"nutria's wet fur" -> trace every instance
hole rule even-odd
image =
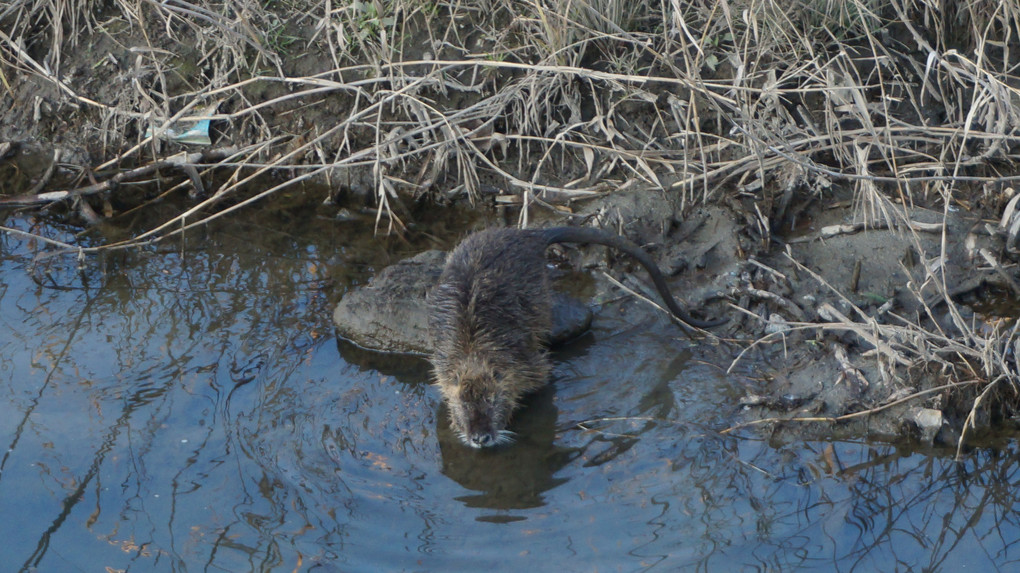
[[[467,445],[478,448],[510,442],[512,434],[505,427],[522,397],[544,385],[551,368],[544,343],[551,326],[551,294],[544,252],[549,245],[564,242],[601,244],[618,249],[634,257],[647,269],[668,307],[682,322],[701,327],[713,326],[726,321],[699,321],[688,316],[673,299],[662,275],[655,263],[641,248],[620,236],[592,228],[559,227],[539,230],[489,229],[469,235],[449,255],[438,284],[429,294],[430,328],[433,344],[432,364],[436,383],[449,407],[453,427]]]

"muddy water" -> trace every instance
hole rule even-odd
[[[591,334],[556,353],[555,384],[531,398],[515,425],[519,442],[500,451],[469,451],[453,440],[422,361],[369,356],[334,339],[330,311],[341,294],[386,264],[433,244],[372,238],[370,223],[339,223],[319,208],[305,207],[241,217],[170,244],[78,260],[31,239],[0,234],[0,541],[0,571],[504,571],[1009,570],[1016,566],[1018,447],[1008,438],[955,464],[948,453],[861,442],[768,443],[752,432],[724,437],[715,432],[739,420],[738,400],[755,381],[756,365],[736,375],[724,375],[725,351],[705,344],[693,345],[669,324],[625,301],[603,307]],[[76,241],[71,230],[8,214],[3,224],[66,241]],[[439,238],[453,234],[439,221],[432,226]]]

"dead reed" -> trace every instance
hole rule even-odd
[[[897,216],[876,196],[938,196],[951,203],[960,180],[999,182],[999,168],[1011,158],[1010,137],[1019,117],[1010,73],[1019,9],[1011,3],[971,0],[934,5],[910,0],[852,0],[664,2],[636,10],[620,0],[454,3],[396,0],[365,2],[238,2],[22,0],[0,11],[0,62],[7,99],[20,97],[19,86],[50,84],[49,103],[70,112],[71,123],[97,130],[109,167],[126,159],[151,160],[175,151],[152,137],[175,124],[212,119],[232,146],[259,146],[252,169],[291,168],[335,181],[352,168],[370,170],[379,204],[422,193],[479,197],[481,181],[493,181],[515,194],[565,204],[634,183],[675,191],[680,208],[733,189],[774,195],[780,166],[792,168],[811,189],[841,178],[857,188],[860,211],[875,220]],[[100,45],[100,40],[114,45],[91,55],[87,72],[68,64],[67,52]]]

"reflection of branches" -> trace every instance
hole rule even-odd
[[[31,415],[39,404],[43,395],[51,383],[59,365],[66,356],[71,347],[77,333],[81,328],[84,318],[88,313],[94,299],[87,297],[85,303],[68,333],[67,341],[54,358],[52,365],[37,393],[31,400],[14,432],[14,439],[0,459],[0,480],[3,480],[3,471],[9,458],[13,453],[22,435]]]
[[[683,466],[697,492],[672,498],[689,504],[677,510],[686,516],[701,516],[703,529],[700,570],[720,569],[716,561],[729,553],[735,530],[743,532],[761,569],[775,570],[808,566],[844,571],[887,570],[892,561],[906,569],[932,571],[949,569],[963,558],[980,571],[982,561],[993,567],[1008,568],[1018,544],[1020,493],[1014,486],[1020,479],[1020,446],[972,451],[965,464],[953,462],[951,450],[918,454],[889,445],[879,446],[841,442],[817,442],[776,448],[761,442],[755,454],[748,455],[748,446],[754,447],[755,439],[706,439],[673,462]],[[734,459],[722,472],[719,459]],[[719,495],[730,490],[737,495]]]
[[[159,253],[133,251],[104,260],[104,282],[99,290],[83,288],[84,273],[64,273],[54,279],[74,290],[55,289],[51,304],[76,307],[48,327],[60,333],[56,347],[46,353],[48,373],[25,412],[0,463],[0,471],[22,457],[38,457],[30,448],[33,421],[47,405],[59,410],[68,406],[68,387],[85,391],[88,413],[101,421],[72,428],[58,420],[53,431],[78,430],[72,441],[90,443],[62,466],[71,485],[59,490],[55,506],[45,502],[35,517],[41,523],[25,534],[35,535],[35,545],[28,544],[23,568],[41,567],[54,559],[59,540],[78,528],[94,530],[105,512],[114,532],[127,523],[129,539],[119,543],[139,561],[154,552],[192,550],[191,529],[195,498],[186,497],[205,485],[206,463],[215,468],[238,460],[238,489],[230,494],[236,517],[219,526],[201,541],[211,561],[233,546],[253,561],[275,559],[283,549],[268,547],[276,535],[257,535],[253,544],[238,540],[238,531],[252,535],[246,512],[286,516],[290,510],[271,487],[255,492],[250,464],[229,428],[229,393],[245,380],[285,380],[319,344],[332,339],[321,335],[328,297],[308,284],[311,279],[321,279],[327,268],[317,251],[294,246],[295,237],[280,235],[287,245],[278,252],[300,252],[302,257],[268,258],[259,247],[247,259],[219,254],[235,252],[238,245],[250,245],[250,236],[225,234],[188,251],[186,260],[175,251]],[[92,374],[111,383],[78,386],[74,373],[87,368],[82,358],[99,344],[114,356]],[[186,429],[173,400],[182,395],[209,423]],[[176,449],[166,442],[168,432],[184,431],[192,438],[186,457],[174,461]],[[171,490],[153,507],[151,492],[156,488]],[[265,512],[248,509],[269,499],[272,507]],[[111,471],[121,488],[108,488]],[[0,472],[9,481],[18,473]],[[96,506],[82,510],[94,497]],[[285,524],[266,524],[272,531]],[[112,408],[110,419],[102,414]]]
[[[82,478],[76,481],[77,485],[63,500],[60,512],[40,538],[33,553],[28,557],[23,565],[21,570],[29,570],[38,566],[48,550],[52,535],[57,532],[77,505],[81,501],[88,486],[100,471],[106,456],[114,447],[122,430],[126,428],[135,409],[164,394],[172,384],[173,379],[155,393],[148,388],[140,389],[127,401],[125,409],[106,433],[99,448],[94,454],[90,465]]]
[[[1020,527],[1020,523],[1013,509],[1020,501],[1020,495],[1012,486],[1020,469],[1020,453],[1013,451],[1006,455],[989,450],[975,453],[965,462],[960,464],[937,458],[926,458],[898,472],[903,461],[917,458],[888,455],[874,458],[853,468],[855,477],[873,473],[873,479],[859,479],[851,487],[852,513],[861,523],[858,541],[849,553],[836,557],[840,562],[852,559],[850,569],[865,568],[866,559],[878,559],[883,552],[895,551],[900,534],[918,538],[918,546],[929,559],[920,570],[941,570],[953,555],[965,546],[972,550],[967,541],[983,539],[992,532],[999,532],[1001,547],[995,555],[988,555],[989,560],[998,563],[1017,542],[1015,534],[1007,533]],[[871,529],[877,533],[865,543],[864,537]],[[917,487],[916,491],[909,493],[909,487]],[[993,523],[986,522],[990,515]]]
[[[0,460],[0,480],[2,480],[4,467],[15,449],[23,434],[30,417],[40,403],[43,395],[53,380],[58,367],[69,351],[77,333],[81,328],[84,318],[88,313],[94,299],[86,296],[86,301],[68,334],[67,342],[56,356],[44,381],[37,393],[32,399],[14,433],[14,439]],[[60,527],[82,496],[88,483],[95,475],[105,454],[113,442],[104,440],[100,453],[94,460],[86,475],[86,479],[81,480],[73,492],[65,498],[62,509],[57,517],[43,534],[35,550],[22,567],[23,570],[37,566],[44,555],[51,537]]]
[[[963,540],[966,533],[972,533],[976,539],[982,539],[993,532],[998,532],[1002,545],[996,556],[1001,559],[1007,556],[1009,548],[1019,543],[1015,532],[1020,524],[1014,509],[1020,501],[1020,495],[1014,487],[1020,467],[1020,452],[1015,451],[1015,442],[1006,456],[994,449],[978,453],[970,457],[975,467],[968,471],[964,464],[947,466],[941,477],[951,486],[955,494],[951,513],[942,519],[946,526],[937,539],[930,570],[935,570]],[[948,518],[955,514],[961,514],[962,526],[955,531],[948,525],[955,521]],[[978,529],[984,515],[991,515],[994,522],[991,527],[983,526]],[[981,496],[969,504],[975,491],[981,491]],[[1012,532],[1003,531],[1004,526]],[[936,562],[934,556],[940,556]]]

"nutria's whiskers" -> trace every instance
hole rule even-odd
[[[495,444],[497,446],[510,445],[516,442],[516,433],[510,430],[503,429],[498,432]]]

